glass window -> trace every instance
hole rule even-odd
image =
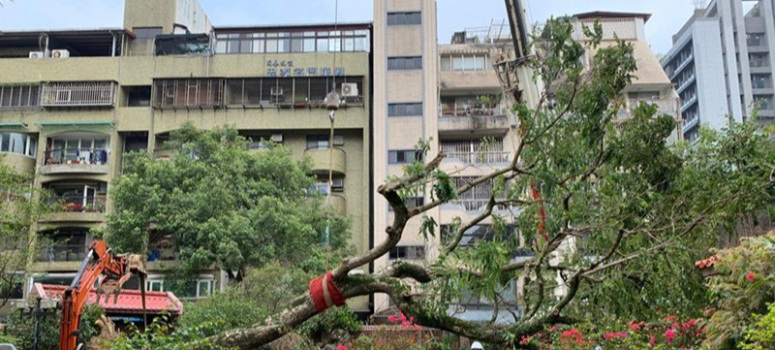
[[[278,51],[278,40],[274,39],[268,39],[266,42],[266,53],[277,53]]]
[[[333,39],[329,39],[329,47],[328,51],[331,52],[340,52],[342,48],[341,38],[331,38]]]
[[[359,37],[354,39],[354,50],[358,52],[366,51],[367,43],[366,38],[362,37]]]
[[[304,48],[303,47],[304,52],[315,52],[316,49],[315,44],[315,39],[313,38],[307,38],[303,40],[303,44]]]
[[[328,51],[329,43],[328,45],[329,40],[327,39],[317,39],[317,51],[320,52],[326,52]]]
[[[398,103],[396,104],[388,104],[388,116],[423,116],[423,103]]]
[[[422,153],[415,150],[396,150],[392,151],[389,151],[388,158],[388,164],[405,164],[410,163],[416,160],[422,160]]]
[[[289,39],[280,39],[278,42],[278,52],[282,53],[286,53],[290,52],[291,48],[291,40]]]
[[[223,40],[217,40],[216,43],[215,53],[218,54],[222,54],[227,53],[227,41]]]
[[[134,27],[133,30],[137,40],[144,40],[155,39],[157,35],[161,35],[163,31],[163,27]]]
[[[304,52],[304,40],[300,38],[295,38],[291,40],[291,52],[296,53]]]
[[[213,289],[213,281],[211,280],[200,280],[197,284],[197,297],[206,297],[212,295]]]
[[[264,51],[264,41],[261,39],[257,40],[253,40],[253,44],[252,51],[254,53],[263,53]]]
[[[452,69],[455,71],[462,71],[463,69],[463,57],[453,57],[452,60]]]
[[[10,145],[10,134],[6,133],[2,133],[1,135],[0,133],[0,152],[8,152]]]
[[[345,38],[344,41],[344,51],[346,52],[350,52],[354,51],[355,47],[355,39],[353,38]]]

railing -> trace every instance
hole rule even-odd
[[[85,244],[55,244],[53,245],[46,245],[41,248],[37,260],[40,262],[81,262],[86,256],[86,248]]]
[[[73,83],[58,83],[44,84],[41,95],[41,105],[45,107],[67,107],[90,106],[110,106],[114,105],[115,85],[113,82],[77,82]]]
[[[63,212],[84,212],[101,213],[105,212],[106,196],[104,195],[86,196],[82,194],[75,195],[65,195],[52,198],[49,204],[55,205],[59,205]]]
[[[484,164],[507,163],[510,159],[510,152],[506,151],[490,151],[468,152],[460,152],[456,151],[448,152],[445,151],[445,155],[449,158],[457,159],[467,164]]]
[[[106,149],[83,148],[79,149],[75,148],[69,148],[67,149],[59,149],[47,150],[45,154],[45,165],[73,164],[92,165],[103,165],[107,164],[108,158],[108,150]]]
[[[471,104],[441,104],[439,108],[441,116],[445,117],[448,116],[455,116],[459,117],[464,116],[486,116],[505,115],[505,108],[501,105],[497,105]]]
[[[460,205],[464,207],[466,211],[473,212],[485,209],[489,202],[489,196],[488,198],[464,199],[458,199],[449,202],[455,205]],[[498,205],[493,208],[499,210],[504,210],[509,208],[504,205]],[[496,198],[496,200],[504,200],[504,198]]]

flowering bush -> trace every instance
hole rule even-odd
[[[714,349],[735,349],[743,339],[745,330],[751,327],[756,321],[755,314],[762,315],[768,313],[767,304],[775,301],[775,278],[775,232],[771,232],[764,236],[745,241],[739,246],[721,251],[718,255],[720,259],[715,263],[715,275],[709,279],[708,286],[717,308],[708,321],[707,328],[707,344]]]
[[[523,346],[531,346],[545,350],[612,350],[635,349],[658,349],[662,350],[675,349],[702,349],[701,344],[704,337],[704,330],[700,322],[695,319],[690,319],[682,322],[675,316],[670,315],[657,322],[616,322],[608,329],[603,330],[593,325],[588,324],[572,328],[565,328],[551,327],[533,337],[523,337],[519,344]]]

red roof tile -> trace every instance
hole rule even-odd
[[[116,303],[113,302],[115,297],[111,295],[106,303],[105,296],[101,297],[99,303],[106,313],[125,314],[142,314],[142,298],[139,290],[122,290]],[[174,315],[179,315],[183,313],[183,306],[173,293],[167,292],[158,292],[146,291],[146,310],[148,314],[155,314],[168,313]],[[67,286],[53,285],[44,285],[39,283],[35,283],[33,293],[45,299],[49,299],[59,301]],[[97,297],[96,290],[92,289],[87,299],[87,304],[95,304]]]

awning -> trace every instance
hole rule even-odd
[[[0,122],[0,128],[25,128],[25,129],[29,126],[25,123],[19,122]]]
[[[88,126],[104,126],[113,127],[114,123],[111,121],[50,121],[46,122],[39,122],[35,123],[37,126],[42,127],[73,126],[71,127]]]
[[[121,314],[122,315],[142,315],[143,311],[141,294],[139,290],[122,290],[116,303],[114,303],[114,295],[110,296],[107,303],[103,295],[100,299],[99,304],[104,309],[106,314],[111,315]],[[146,310],[147,314],[162,314],[181,315],[183,312],[183,305],[172,292],[158,292],[146,291]],[[46,299],[60,301],[61,296],[68,287],[57,285],[46,285],[39,283],[35,283],[32,293],[36,296]],[[96,290],[92,289],[87,299],[87,304],[95,304],[97,299]]]

